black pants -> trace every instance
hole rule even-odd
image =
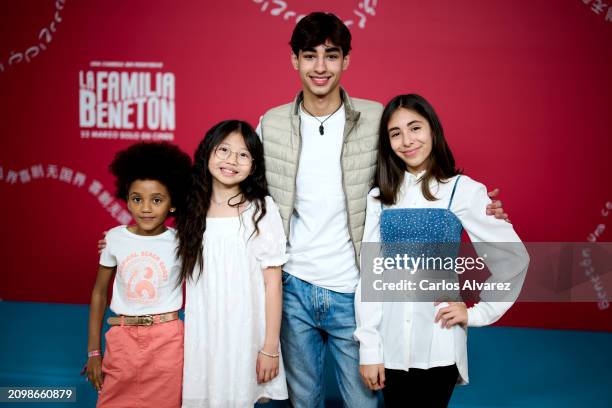
[[[385,386],[383,390],[384,401],[387,408],[400,407],[431,408],[440,408],[447,407],[458,378],[458,371],[456,365],[440,367],[435,367],[427,370],[412,368],[408,371],[388,369],[385,369]]]

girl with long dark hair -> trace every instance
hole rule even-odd
[[[183,407],[251,407],[260,399],[287,399],[287,392],[284,371],[279,348],[279,338],[282,302],[281,267],[287,260],[285,252],[286,240],[277,206],[268,194],[261,141],[251,126],[244,121],[230,120],[217,124],[208,131],[196,150],[192,175],[192,188],[187,199],[186,211],[177,216],[178,254],[182,262],[181,276],[186,285],[185,324],[185,354],[183,392]]]
[[[378,157],[374,186],[368,196],[363,250],[368,242],[381,242],[384,253],[395,244],[402,248],[424,248],[424,252],[434,255],[438,244],[458,248],[464,228],[473,243],[503,243],[502,256],[487,258],[485,262],[494,276],[503,276],[515,285],[513,293],[520,290],[529,261],[528,254],[511,224],[487,215],[483,210],[490,201],[485,186],[464,175],[456,168],[453,155],[445,139],[442,126],[432,106],[418,94],[395,96],[383,110],[379,132]],[[355,337],[360,341],[360,370],[364,383],[372,390],[382,389],[386,406],[446,407],[456,383],[468,383],[467,360],[467,327],[488,325],[498,320],[513,304],[513,298],[503,297],[504,301],[480,301],[469,308],[462,302],[407,301],[399,302],[370,302],[362,300],[362,294],[373,288],[362,287],[363,276],[368,270],[362,269],[362,279],[358,286],[355,299],[357,326]]]

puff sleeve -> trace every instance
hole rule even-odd
[[[289,256],[286,252],[286,245],[287,241],[278,207],[270,196],[265,197],[266,207],[266,215],[260,220],[258,225],[259,233],[254,238],[252,249],[256,258],[261,264],[262,268],[281,266],[288,261]]]

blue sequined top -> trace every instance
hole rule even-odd
[[[447,208],[384,208],[381,203],[382,210],[380,218],[380,234],[382,246],[385,256],[393,256],[399,252],[413,256],[448,257],[455,257],[458,252],[463,228],[459,219],[450,209],[455,192],[460,176],[456,178]],[[437,243],[445,245],[434,245]],[[447,245],[453,243],[457,245]]]

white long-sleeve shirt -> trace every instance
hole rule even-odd
[[[356,290],[355,303],[357,326],[355,337],[360,343],[360,364],[384,364],[386,368],[406,370],[413,368],[427,369],[433,367],[456,364],[460,374],[459,383],[468,383],[467,356],[467,330],[459,325],[444,329],[434,322],[435,314],[444,304],[434,307],[430,302],[361,302],[361,279]],[[462,174],[458,183],[450,210],[457,216],[472,242],[509,243],[519,243],[504,247],[503,256],[489,257],[484,261],[493,277],[498,273],[504,273],[506,277],[522,285],[530,258],[511,224],[486,214],[486,205],[491,202],[484,185]],[[387,208],[447,208],[456,178],[452,178],[445,183],[431,182],[430,190],[438,200],[429,202],[422,194],[419,179],[423,173],[416,175],[406,172],[397,203]],[[513,302],[488,302],[482,300],[468,309],[468,326],[482,326],[494,323],[510,308]],[[374,198],[380,193],[377,188],[369,192],[363,242],[380,242],[380,217],[382,210],[380,201]]]

